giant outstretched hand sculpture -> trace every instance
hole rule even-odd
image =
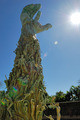
[[[14,62],[14,66],[12,70],[9,75],[9,79],[7,81],[7,76],[5,81],[7,90],[4,98],[2,98],[0,105],[0,111],[1,115],[0,116],[0,120],[4,119],[5,120],[42,120],[43,118],[43,112],[46,107],[47,101],[49,101],[47,97],[48,96],[43,81],[43,77],[44,79],[41,62],[40,48],[39,43],[37,37],[35,40],[35,34],[36,34],[45,30],[47,30],[53,26],[50,24],[43,25],[43,26],[38,22],[40,17],[41,13],[39,10],[41,6],[40,4],[32,4],[23,8],[23,10],[20,17],[22,24],[22,29],[21,34],[16,50],[14,51],[16,55]],[[57,107],[57,111],[58,115],[59,116],[57,120],[59,120],[60,116],[59,111],[60,111],[59,107]],[[49,109],[50,107],[54,108],[55,106],[56,105],[50,106],[53,104],[50,104]],[[52,116],[47,117],[51,120],[53,120]],[[38,14],[36,16],[33,20],[33,18],[36,13]],[[4,107],[1,105],[5,105],[5,107]]]
[[[25,7],[24,8],[22,12],[20,17],[22,25],[22,33],[24,30],[24,28],[29,35],[29,33],[33,35],[34,35],[43,31],[47,30],[52,27],[52,25],[48,23],[49,24],[43,25],[42,25],[38,22],[41,14],[42,13],[38,10],[41,8],[41,4],[31,4]],[[37,13],[36,17],[33,19],[33,16]]]

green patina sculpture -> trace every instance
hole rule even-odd
[[[21,21],[23,28],[22,26],[22,31],[24,31],[23,27],[24,28],[26,29],[26,33],[32,33],[30,34],[34,35],[41,32],[45,30],[47,30],[53,26],[51,24],[47,24],[43,26],[38,22],[40,17],[41,13],[42,12],[38,11],[41,7],[41,4],[32,4],[30,5],[29,5],[23,8],[23,10],[20,17]],[[36,16],[33,20],[33,18],[36,13],[38,14]]]
[[[39,10],[41,6],[40,4],[32,4],[23,8],[23,10],[20,17],[22,25],[21,34],[19,41],[18,40],[18,45],[15,51],[14,51],[16,55],[14,62],[14,66],[9,76],[9,79],[6,78],[5,83],[6,83],[7,91],[4,98],[1,101],[1,107],[3,107],[4,108],[2,114],[2,116],[0,116],[0,119],[3,120],[3,116],[4,116],[4,120],[42,120],[43,112],[45,108],[47,101],[46,94],[46,89],[43,82],[43,74],[41,62],[40,49],[39,43],[35,35],[36,34],[45,30],[47,30],[53,26],[51,24],[47,24],[43,26],[38,22],[41,12],[37,10]],[[33,21],[33,16],[37,13],[35,12],[38,12],[36,16]],[[52,117],[50,115],[51,120],[52,120]],[[53,105],[52,107],[54,107]],[[5,111],[7,112],[4,112]]]

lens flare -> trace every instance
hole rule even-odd
[[[17,92],[17,90],[14,86],[13,88],[13,91],[16,92]]]
[[[5,102],[1,101],[1,104],[4,105],[5,105]]]

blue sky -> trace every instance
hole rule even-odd
[[[53,27],[47,31],[37,34],[37,37],[39,41],[41,50],[41,56],[42,60],[43,72],[46,89],[49,95],[53,95],[58,91],[62,90],[65,94],[67,90],[69,90],[72,85],[76,86],[78,85],[78,81],[80,78],[80,26],[76,26],[71,23],[70,18],[71,14],[75,12],[76,10],[80,11],[80,0],[1,0],[0,3],[0,84],[1,82],[0,90],[6,90],[6,87],[4,83],[5,77],[6,74],[7,78],[9,77],[9,73],[10,73],[13,67],[15,56],[16,55],[12,52],[16,49],[18,41],[20,37],[21,31],[21,27],[20,15],[22,11],[23,7],[24,7],[29,4],[36,3],[41,3],[42,6],[40,10],[41,10],[42,14],[40,18],[39,22],[43,25],[47,23],[51,23]]]

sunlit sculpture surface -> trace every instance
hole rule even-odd
[[[38,22],[40,17],[41,13],[42,12],[38,11],[40,9],[41,5],[39,4],[33,4],[29,5],[23,8],[23,10],[20,17],[22,25],[22,30],[23,34],[25,31],[27,36],[28,33],[34,35],[41,32],[45,30],[47,30],[53,26],[50,24],[42,25]],[[38,14],[36,16],[33,20],[33,18],[36,13]]]
[[[45,108],[46,102],[47,100],[45,95],[47,94],[43,82],[43,75],[41,62],[40,49],[39,43],[35,35],[36,34],[45,30],[47,30],[53,26],[51,24],[47,24],[43,26],[38,22],[40,17],[41,13],[39,10],[41,6],[40,4],[32,4],[23,8],[22,12],[20,17],[22,25],[21,34],[20,38],[18,42],[18,45],[15,51],[14,51],[16,55],[14,62],[14,66],[9,76],[9,79],[6,78],[5,83],[6,83],[7,91],[5,97],[6,98],[2,100],[2,102],[6,107],[6,113],[4,119],[5,120],[42,120],[43,111]],[[38,14],[36,16],[33,20],[33,18],[36,13]]]

